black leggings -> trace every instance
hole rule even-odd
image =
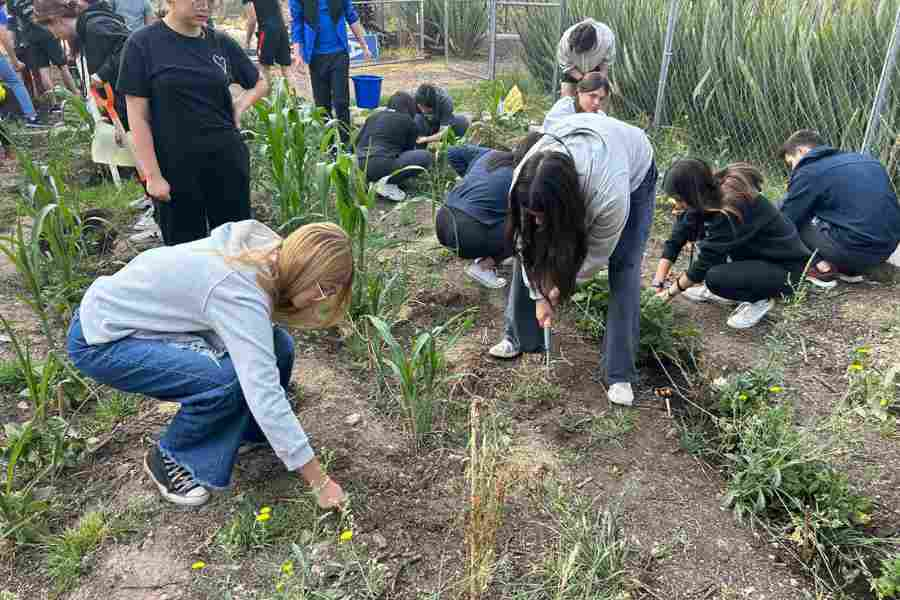
[[[765,299],[792,295],[794,287],[799,284],[803,276],[805,263],[800,263],[796,265],[786,266],[759,260],[749,260],[721,264],[710,269],[706,276],[705,282],[709,290],[724,298],[741,302],[754,302]]]
[[[471,259],[486,257],[492,257],[498,263],[513,254],[507,245],[504,233],[505,226],[504,222],[491,226],[485,225],[463,212],[445,205],[440,208],[436,217],[436,234],[439,241],[442,245],[455,251],[460,258]]]
[[[409,150],[394,158],[380,156],[358,157],[359,163],[366,171],[367,180],[371,182],[377,181],[394,172],[409,166],[418,166],[429,170],[433,161],[431,153],[425,150]],[[408,169],[389,178],[389,183],[396,184],[418,175],[423,172],[415,169]]]
[[[250,219],[250,174],[249,153],[246,146],[236,133],[232,139],[207,152],[184,155],[162,173],[171,187],[171,200],[167,202],[156,202],[156,214],[165,244],[172,245],[194,241],[209,236],[209,231],[225,223]]]

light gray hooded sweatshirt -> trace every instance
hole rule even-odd
[[[588,244],[587,255],[577,276],[579,282],[584,282],[607,266],[627,221],[630,210],[630,195],[643,181],[653,161],[653,149],[644,131],[639,128],[610,117],[602,113],[557,114],[545,124],[544,136],[531,148],[515,171],[511,188],[515,186],[524,163],[537,152],[547,150],[571,154],[578,171],[579,178],[587,203],[586,209]],[[532,298],[539,297],[532,288]]]
[[[210,346],[220,352],[229,352],[248,407],[274,450],[289,470],[297,470],[315,457],[313,451],[280,383],[274,350],[271,315],[271,298],[256,282],[257,271],[250,266],[226,262],[225,258],[249,249],[268,251],[275,248],[282,238],[264,225],[252,219],[220,226],[213,230],[208,238],[176,246],[155,248],[141,253],[115,275],[98,278],[87,291],[79,309],[84,338],[92,346],[131,337]]]

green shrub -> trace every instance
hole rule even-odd
[[[665,357],[677,359],[690,351],[692,339],[696,337],[696,331],[691,327],[677,324],[671,304],[660,301],[652,289],[643,289],[641,295],[640,326],[640,337],[638,353],[638,362],[645,364],[653,362],[655,352],[660,358]],[[577,292],[572,297],[572,301],[577,311],[576,326],[597,339],[601,339],[605,330],[605,325],[610,296],[609,282],[607,273],[603,272],[579,287]]]
[[[872,582],[872,589],[880,600],[900,597],[900,554],[890,559],[881,560],[881,573],[879,577]]]

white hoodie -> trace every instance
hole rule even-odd
[[[272,250],[282,238],[254,219],[220,225],[206,238],[190,243],[152,249],[141,253],[115,275],[98,278],[86,292],[80,307],[80,319],[85,340],[92,345],[107,343],[129,337],[179,342],[204,341],[218,350],[229,353],[249,408],[273,449],[289,470],[297,470],[313,458],[314,453],[280,383],[274,350],[271,315],[271,298],[256,282],[257,271],[253,267],[225,262],[227,258],[248,249]]]

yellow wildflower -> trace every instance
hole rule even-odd
[[[863,365],[859,363],[854,363],[849,366],[848,370],[852,372],[859,372],[863,370]]]
[[[191,569],[196,571],[197,570],[201,570],[205,568],[206,567],[206,563],[202,561],[196,561],[191,565]]]
[[[287,561],[281,565],[281,572],[285,575],[289,576],[293,576],[294,572],[294,566],[292,561]]]
[[[873,351],[869,348],[863,346],[856,349],[856,353],[857,353],[861,355],[867,355],[871,353]]]
[[[267,521],[271,518],[271,513],[261,513],[256,516],[256,521],[262,523],[266,522]]]
[[[352,541],[353,535],[353,534],[351,530],[346,530],[341,533],[340,538],[340,543],[343,543]]]
[[[263,514],[268,514],[272,512],[272,511],[271,507],[267,506],[263,506],[258,513]]]
[[[769,387],[769,392],[776,394],[781,393],[784,389],[780,386],[776,385]]]
[[[280,593],[284,591],[285,585],[283,581],[279,581],[276,585],[275,590],[277,591],[276,592]]]
[[[747,394],[742,393],[742,394],[739,395],[739,400],[744,401],[746,401],[748,398]]]

